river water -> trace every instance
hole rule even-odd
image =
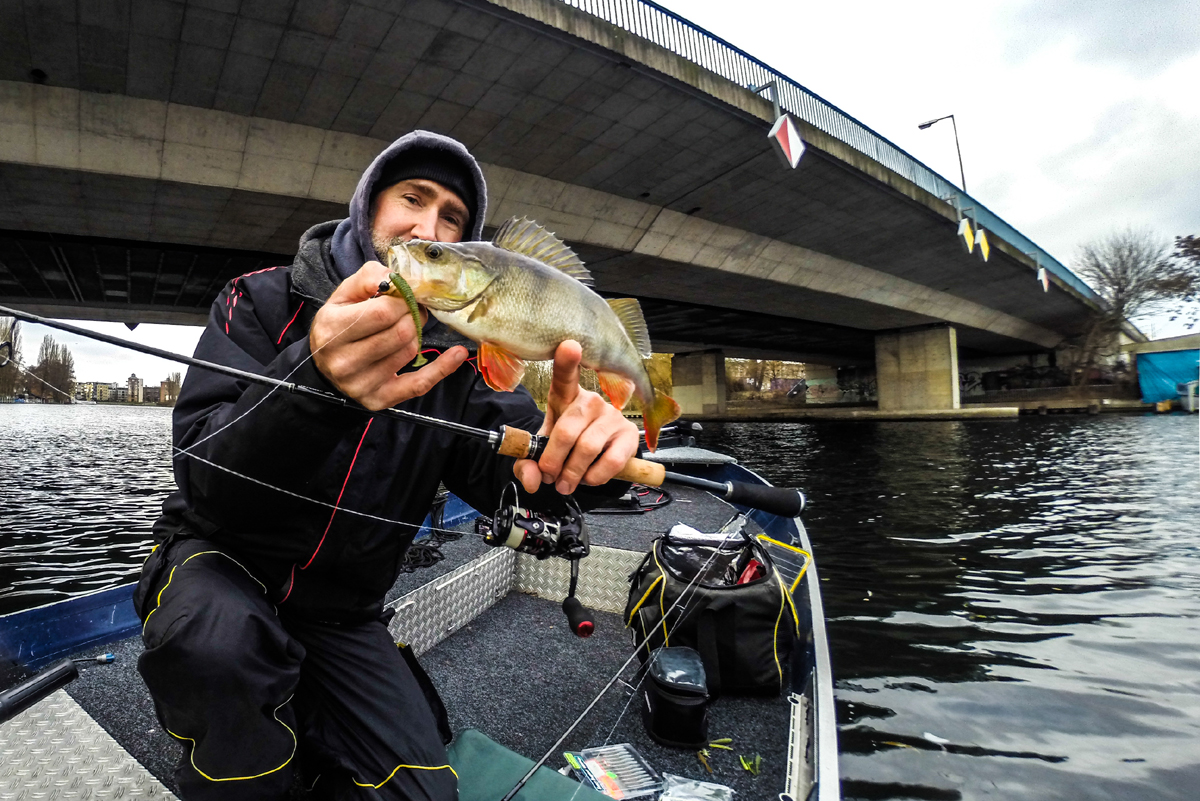
[[[1004,422],[761,424],[708,424],[699,444],[725,450],[777,484],[802,487],[811,499],[806,518],[822,578],[837,688],[843,787],[847,799],[1200,799],[1200,473],[1196,416],[1036,417]],[[170,488],[169,410],[137,407],[0,405],[0,615],[129,580],[141,564],[161,498]]]

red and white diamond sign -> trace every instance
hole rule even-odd
[[[792,119],[789,114],[784,113],[777,120],[768,135],[775,147],[778,154],[786,165],[794,169],[797,165],[805,149],[805,145],[800,136]]]

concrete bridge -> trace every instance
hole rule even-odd
[[[0,6],[0,302],[51,316],[142,322],[200,323],[222,283],[239,274],[288,260],[302,231],[317,221],[342,217],[359,173],[386,143],[417,126],[460,138],[482,161],[491,192],[490,227],[518,214],[541,221],[573,245],[590,267],[602,293],[642,298],[656,350],[677,354],[676,390],[688,411],[717,410],[723,403],[723,354],[838,364],[877,364],[881,408],[958,408],[956,359],[1051,351],[1081,326],[1096,298],[1077,278],[987,209],[845,114],[754,59],[666,12],[635,0],[599,4],[588,0],[203,0],[115,0],[111,2],[16,0]],[[748,88],[774,80],[808,147],[796,170],[782,168],[765,136],[775,116],[770,101]],[[955,235],[960,209],[967,209],[989,230],[994,251],[987,263],[963,251]],[[1039,266],[1049,269],[1049,291],[1034,278]]]

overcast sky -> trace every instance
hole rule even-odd
[[[1200,231],[1200,0],[1012,0],[986,3],[933,1],[821,3],[769,0],[657,0],[661,4],[751,54],[860,121],[958,185],[960,172],[950,120],[919,131],[917,123],[954,113],[968,192],[1067,266],[1073,266],[1080,244],[1130,226],[1148,229],[1166,240]],[[1160,319],[1153,326],[1157,338],[1187,332]]]
[[[44,336],[49,334],[60,344],[66,344],[74,359],[76,380],[80,382],[98,381],[125,385],[131,374],[135,374],[149,386],[156,386],[174,372],[186,375],[187,366],[43,326],[22,323],[20,331],[22,359],[26,367],[36,365],[39,348]],[[202,328],[194,326],[140,324],[131,332],[124,324],[66,320],[69,324],[189,356],[193,353]]]
[[[662,4],[748,52],[850,114],[954,182],[960,180],[953,131],[948,119],[920,132],[917,123],[953,112],[957,124],[968,192],[1065,264],[1073,266],[1080,244],[1130,226],[1149,229],[1167,241],[1176,235],[1200,234],[1200,39],[1200,0],[1015,0],[987,3],[917,1],[901,2],[805,3],[788,0],[658,0]],[[159,360],[56,334],[73,349],[78,380],[124,380],[131,372],[155,383],[177,368]],[[120,324],[90,324],[107,331],[190,354],[200,331],[184,327],[142,325],[132,334]],[[1179,325],[1160,320],[1141,324],[1144,331],[1157,337],[1187,333]],[[45,329],[24,327],[26,360],[32,360]]]

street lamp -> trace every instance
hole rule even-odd
[[[924,122],[918,125],[919,129],[924,130],[930,127],[937,122],[946,119],[950,119],[954,128],[954,132],[956,145],[960,167],[960,179],[964,193],[967,191],[965,185],[965,174],[964,174],[960,147],[955,119],[953,114],[951,114]]]

